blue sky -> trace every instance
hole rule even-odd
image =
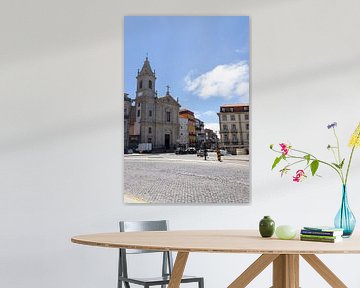
[[[146,56],[148,56],[152,69],[156,69],[156,88],[160,97],[166,94],[166,85],[170,85],[170,93],[176,100],[177,96],[182,107],[194,111],[198,118],[205,122],[205,126],[213,129],[218,130],[218,118],[216,114],[221,104],[244,103],[249,103],[249,18],[245,16],[193,16],[189,17],[159,16],[126,16],[124,28],[124,92],[128,93],[131,98],[135,98],[137,69],[141,69]]]

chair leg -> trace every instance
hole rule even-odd
[[[200,279],[198,283],[198,287],[200,288],[204,288],[204,279]]]

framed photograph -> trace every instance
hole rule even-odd
[[[249,52],[249,17],[245,16],[126,16],[124,20],[124,183],[124,203],[162,204],[247,204],[250,200],[249,154],[250,150]]]

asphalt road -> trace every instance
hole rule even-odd
[[[245,204],[250,202],[250,192],[249,165],[248,156],[222,156],[223,162],[217,161],[215,153],[209,153],[208,161],[194,155],[156,154],[137,154],[125,155],[124,160],[124,172],[125,187],[124,199],[125,203],[145,203],[168,204]]]

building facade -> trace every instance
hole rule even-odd
[[[131,98],[129,98],[127,93],[124,93],[124,151],[126,154],[129,148],[129,138],[130,122],[131,104]]]
[[[197,118],[195,118],[195,125],[196,143],[196,147],[199,148],[203,146],[205,141],[205,135],[204,122]]]
[[[156,89],[156,80],[155,71],[152,70],[148,58],[146,57],[142,69],[138,73],[136,78],[137,82],[136,91],[135,104],[133,108],[135,114],[134,121],[130,137],[133,139],[137,139],[137,144],[144,143],[151,143],[153,151],[158,152],[174,150],[178,140],[179,134],[179,112],[180,104],[171,96],[168,88],[165,96],[158,97]]]
[[[228,151],[233,154],[249,154],[249,133],[250,129],[249,122],[249,104],[228,104],[220,106],[220,112],[218,113],[220,130],[220,146]]]
[[[188,147],[189,145],[189,137],[188,124],[188,120],[187,118],[183,118],[179,117],[180,130],[179,131],[179,137],[178,144],[180,144],[182,146]]]
[[[196,135],[195,120],[194,113],[191,111],[187,109],[181,109],[179,112],[179,117],[182,118],[187,119],[188,129],[188,146],[193,147],[197,146],[196,145]]]
[[[206,128],[205,131],[205,140],[207,144],[208,147],[206,148],[215,149],[216,149],[219,143],[219,140],[217,134],[211,129]]]

